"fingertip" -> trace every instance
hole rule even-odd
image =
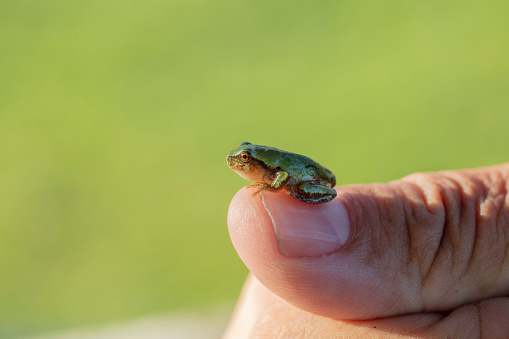
[[[236,194],[230,203],[227,220],[230,237],[235,248],[240,257],[249,269],[256,274],[259,270],[259,266],[263,264],[265,260],[269,260],[273,261],[278,258],[279,254],[271,221],[261,201],[261,195],[253,196],[254,189],[241,188]]]

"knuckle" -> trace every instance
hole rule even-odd
[[[434,288],[433,294],[445,294],[452,300],[462,300],[469,296],[493,296],[509,284],[509,198],[507,192],[508,182],[502,177],[492,176],[482,179],[467,172],[445,172],[438,174],[417,173],[404,179],[411,182],[420,193],[423,204],[419,207],[414,207],[411,212],[411,220],[420,220],[419,227],[409,227],[410,239],[421,239],[410,243],[417,259],[421,278],[421,293],[428,293]]]

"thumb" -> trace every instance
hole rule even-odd
[[[467,303],[509,294],[509,260],[507,256],[509,235],[509,164],[476,170],[417,174],[386,184],[360,185],[337,188],[338,198],[323,205],[309,205],[296,200],[283,193],[267,193],[261,197],[251,197],[252,191],[243,188],[232,200],[228,216],[229,231],[234,245],[242,260],[261,283],[288,302],[309,312],[337,319],[367,319],[419,312],[448,311]]]

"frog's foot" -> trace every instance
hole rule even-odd
[[[280,190],[280,188],[274,188],[270,185],[265,183],[260,182],[256,182],[256,183],[246,186],[246,188],[257,188],[257,191],[251,195],[253,196],[253,197],[263,192],[264,191],[270,191],[274,192]]]
[[[315,204],[319,204],[329,202],[337,196],[337,193],[335,189],[324,186],[310,182],[304,182],[295,187],[288,186],[289,191],[288,194],[297,199],[306,203]]]

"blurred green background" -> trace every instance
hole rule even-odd
[[[337,173],[338,185],[391,180],[413,172],[488,165],[508,161],[509,93],[509,1],[432,1],[418,2],[302,1],[106,0],[70,1],[4,0],[0,2],[0,337],[131,318],[236,299],[247,271],[230,244],[225,217],[231,197],[247,182],[225,167],[226,154],[244,140],[309,155]]]

